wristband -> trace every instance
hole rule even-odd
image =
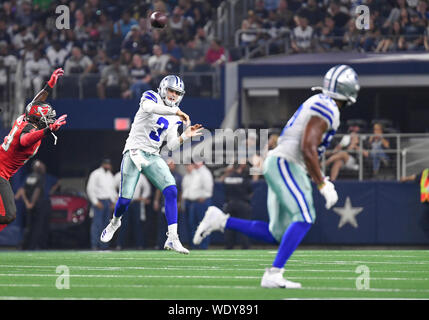
[[[181,134],[180,138],[181,137],[183,141],[184,142],[190,138],[191,137],[187,137],[185,133],[185,131]]]
[[[317,189],[319,189],[319,190],[323,188],[324,187],[326,183],[325,184],[326,177],[323,177],[323,178],[322,182],[317,185]]]
[[[323,181],[323,182],[317,185],[318,190],[322,189],[325,185],[325,181]]]

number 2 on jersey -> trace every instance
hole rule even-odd
[[[150,136],[151,139],[156,141],[160,141],[160,137],[163,131],[167,129],[168,129],[169,124],[168,120],[163,117],[160,117],[157,121],[156,123],[163,127],[158,128],[155,133],[155,131],[151,131],[149,136]]]

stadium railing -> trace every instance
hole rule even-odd
[[[2,112],[9,113],[12,106],[10,102],[11,100],[11,95],[13,94],[14,90],[15,81],[13,81],[13,74],[9,67],[10,66],[3,65],[0,69],[0,108]],[[3,122],[4,121],[6,117],[2,117]],[[3,123],[4,127],[7,123]]]
[[[292,31],[287,28],[280,28],[275,31],[266,29],[239,29],[235,31],[234,42],[234,46],[229,48],[230,54],[232,54],[232,60],[246,60],[263,56],[268,56],[281,53],[286,54],[293,54],[291,47],[291,37]],[[312,47],[307,51],[312,53],[332,52],[340,50],[349,52],[354,51],[365,51],[365,48],[354,38],[348,40],[343,36],[330,36],[323,39],[323,41],[334,41],[333,45],[327,48],[322,46],[320,37],[314,35]],[[255,40],[255,43],[243,45],[240,40],[241,34],[249,34],[262,35],[271,38]],[[385,39],[389,39],[397,41],[397,36],[381,35],[374,35],[372,34],[367,36],[374,39],[374,43],[378,44],[378,42]],[[407,50],[399,50],[394,46],[390,49],[386,52],[407,52]],[[412,35],[400,35],[407,41],[416,37]],[[367,52],[376,52],[374,48]],[[357,37],[363,37],[363,35],[356,34]]]
[[[390,145],[389,149],[382,149],[388,158],[387,162],[380,161],[380,169],[376,175],[373,171],[373,162],[371,154],[371,147],[368,142],[370,137],[375,134],[359,134],[359,151],[347,151],[345,147],[343,150],[349,152],[356,160],[357,168],[353,169],[341,168],[338,179],[369,180],[398,180],[402,177],[417,173],[428,167],[429,157],[429,133],[387,133],[382,136],[389,141]],[[331,144],[331,146],[321,158],[322,171],[329,177],[331,166],[326,167],[326,161],[331,154],[329,154],[345,134],[337,134]],[[365,151],[370,154],[366,157]]]
[[[235,33],[234,39],[235,48],[232,48],[240,50],[239,54],[241,58],[247,59],[251,59],[257,55],[268,56],[272,54],[273,52],[278,53],[286,53],[290,52],[290,43],[289,39],[290,35],[290,30],[286,28],[282,28],[274,32],[276,33],[273,37],[273,31],[265,29],[238,29]],[[257,43],[253,45],[242,45],[240,39],[243,34],[263,35],[270,38],[263,41],[257,41]]]
[[[387,133],[383,134],[383,138],[387,139],[390,145],[388,149],[383,149],[389,160],[384,162],[380,159],[380,166],[378,172],[374,173],[373,160],[371,153],[372,149],[369,143],[370,137],[376,135],[369,133],[359,134],[359,151],[347,151],[345,147],[341,151],[346,151],[356,159],[355,168],[347,168],[343,166],[340,170],[337,180],[353,180],[357,181],[370,180],[376,180],[399,181],[402,177],[417,173],[428,167],[429,157],[429,133]],[[215,132],[211,132],[214,136],[208,140],[204,139],[203,144],[199,146],[195,145],[192,152],[200,155],[201,150],[211,150],[211,152],[205,153],[202,157],[203,161],[216,173],[222,173],[225,168],[230,164],[239,162],[239,159],[250,158],[253,151],[246,148],[246,129],[237,129],[231,134],[218,136]],[[321,169],[326,176],[330,176],[331,169],[331,165],[327,166],[326,161],[333,154],[332,151],[346,134],[336,134],[333,139],[330,146],[321,158]],[[262,155],[262,149],[264,149],[264,142],[260,141],[256,143],[256,154]],[[212,147],[204,148],[204,143],[208,143]],[[240,136],[240,130],[244,130]]]
[[[222,40],[223,44],[227,47],[231,47],[234,42],[234,38],[235,30],[241,27],[241,22],[243,18],[247,16],[249,10],[254,7],[254,0],[227,0],[229,1],[224,1],[218,6],[216,14],[217,16],[215,22],[216,37]]]
[[[90,74],[64,75],[53,91],[53,98],[74,98],[79,99],[94,98],[98,98],[97,87],[98,82],[100,81],[101,75],[89,73]],[[185,71],[180,73],[180,74],[184,80],[187,94],[186,96],[219,98],[220,94],[220,72],[219,68],[215,68],[202,72],[193,72]],[[118,85],[106,91],[106,98],[121,98],[119,87]]]
[[[2,110],[0,118],[4,127],[9,128],[12,124],[15,119],[23,112],[25,105],[25,90],[23,78],[24,78],[24,66],[22,61],[18,61],[17,65],[15,70],[11,70],[8,66],[3,66],[0,71],[4,72],[5,80],[4,84],[2,84],[2,91],[0,99],[0,107]]]

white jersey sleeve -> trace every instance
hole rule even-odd
[[[141,98],[140,103],[140,108],[145,112],[158,114],[163,115],[175,115],[179,109],[178,107],[170,107],[165,105],[160,98],[158,94],[151,90],[144,92]]]
[[[328,125],[326,132],[323,134],[321,143],[318,147],[319,156],[321,156],[329,145],[340,124],[340,116],[338,107],[333,99],[323,94],[317,94],[306,100],[297,110],[284,127],[278,141],[278,146],[269,153],[299,163],[305,170],[305,165],[301,149],[301,141],[305,131],[308,121],[314,116],[322,118]]]
[[[136,114],[128,137],[123,152],[133,149],[139,149],[152,154],[159,154],[161,146],[168,132],[175,129],[177,134],[177,123],[180,122],[180,118],[175,114],[179,108],[174,108],[164,105],[160,96],[155,92],[151,90],[143,93],[140,103],[140,107]]]
[[[166,140],[167,144],[167,148],[170,150],[174,150],[180,146],[180,138],[178,135],[178,129],[179,127],[182,123],[182,121],[178,121],[173,125],[171,127],[167,132]]]
[[[310,115],[318,116],[326,121],[328,125],[328,130],[337,130],[339,126],[340,121],[339,120],[339,111],[337,106],[335,102],[331,98],[323,94],[319,94],[312,97],[305,102],[305,106],[308,111]]]

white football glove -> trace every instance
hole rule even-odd
[[[333,205],[335,205],[338,200],[338,195],[332,182],[330,182],[328,177],[326,177],[325,176],[323,185],[319,190],[322,195],[325,198],[326,202],[325,207],[328,211]]]

